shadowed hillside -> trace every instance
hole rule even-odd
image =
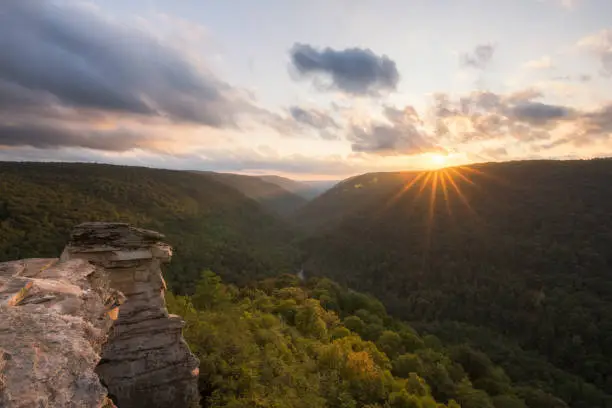
[[[291,246],[293,236],[282,222],[255,202],[234,189],[205,175],[188,172],[93,164],[19,163],[0,163],[0,261],[21,258],[55,256],[61,249],[71,228],[84,221],[124,221],[135,225],[164,231],[175,248],[175,256],[166,275],[170,285],[177,292],[189,292],[202,269],[211,268],[232,281],[243,281],[268,274],[293,271],[295,252]]]
[[[197,172],[209,177],[225,184],[237,190],[258,202],[265,208],[276,214],[283,216],[288,216],[305,205],[307,201],[304,197],[293,191],[284,188],[272,182],[269,182],[257,176],[251,176],[228,173],[204,172]],[[290,182],[293,180],[285,179]]]
[[[298,181],[275,175],[267,175],[265,176],[259,176],[259,178],[265,181],[279,186],[286,190],[303,197],[308,200],[310,200],[318,196],[332,187],[339,181],[337,180],[326,180],[304,181]]]
[[[475,165],[428,172],[382,173],[362,175],[345,181],[315,200],[296,215],[299,224],[310,226],[311,236],[304,245],[308,252],[307,273],[330,276],[357,289],[367,290],[384,300],[390,311],[451,339],[465,338],[491,350],[497,347],[498,357],[514,369],[514,375],[524,375],[549,384],[573,406],[594,406],[585,402],[586,389],[577,378],[567,377],[574,374],[609,394],[612,390],[612,208],[612,159],[584,161],[533,161]],[[545,360],[526,354],[512,354],[511,348],[540,354]],[[553,366],[566,372],[552,375]],[[500,341],[507,349],[499,350]],[[499,333],[501,340],[493,340]]]

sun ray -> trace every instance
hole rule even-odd
[[[431,183],[431,187],[428,206],[428,212],[426,230],[426,245],[424,253],[423,251],[422,264],[423,270],[427,264],[431,247],[432,230],[435,222],[434,214],[435,210],[435,206],[438,190],[437,192],[437,187],[439,174],[438,170],[434,172],[430,173],[427,180],[432,179]],[[421,192],[424,188],[422,187]],[[423,184],[427,184],[426,182]]]
[[[476,182],[481,178],[479,177],[472,179],[465,173],[488,177],[482,171],[465,166],[461,166],[421,172],[416,174],[408,181],[381,206],[380,210],[376,212],[375,217],[380,217],[403,196],[407,194],[410,190],[414,191],[409,201],[401,206],[411,214],[424,195],[424,206],[428,206],[423,215],[424,229],[424,242],[428,252],[432,242],[432,237],[436,224],[436,215],[440,206],[439,200],[444,200],[445,210],[449,220],[456,221],[457,209],[452,206],[453,195],[457,196],[470,215],[478,222],[482,222],[462,188],[466,186],[463,182],[480,189],[484,188]],[[428,187],[431,190],[424,193]]]
[[[427,173],[423,172],[422,172],[417,175],[398,192],[395,194],[388,200],[387,201],[383,207],[384,210],[388,209],[389,207],[403,195],[407,192]]]
[[[512,186],[511,182],[500,177],[489,173],[486,173],[470,166],[461,166],[460,169],[487,179],[504,186]]]
[[[456,182],[453,178],[449,176],[449,181],[460,199],[469,211],[475,216],[477,216],[474,210],[465,196],[461,191]]]
[[[446,178],[449,177],[447,172],[448,171],[444,170],[441,172],[441,176],[440,179],[443,193],[445,202],[446,209],[449,216],[450,217],[452,217],[452,211],[450,205],[449,199],[448,188],[446,182]]]
[[[414,187],[426,174],[426,172],[421,172],[416,175],[408,182],[397,192],[383,204],[379,210],[374,214],[374,218],[378,219],[383,216],[384,213],[392,207],[394,203],[398,201],[401,197]]]
[[[422,184],[421,185],[418,193],[419,197],[423,191],[427,186],[430,179],[433,173],[432,172],[428,172],[426,177]]]
[[[463,174],[457,169],[455,168],[451,168],[450,170],[459,177],[463,180],[472,185],[475,185],[475,183],[470,179]]]
[[[430,226],[433,221],[433,217],[435,208],[435,204],[437,196],[438,172],[435,172],[433,178],[430,195],[429,206],[428,218],[428,222]]]

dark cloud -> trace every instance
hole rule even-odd
[[[460,56],[460,66],[467,67],[479,69],[484,69],[487,67],[493,56],[495,51],[495,47],[490,44],[485,44],[481,45],[477,45],[473,51],[469,53],[462,53]]]
[[[402,155],[407,155],[438,151],[444,153],[444,149],[435,144],[432,137],[419,127],[422,122],[413,107],[407,107],[403,110],[387,107],[384,112],[385,116],[391,124],[373,124],[366,128],[354,126],[350,130],[348,140],[352,142],[352,151],[357,152],[375,154],[383,156]]]
[[[336,50],[329,48],[317,49],[307,44],[296,43],[290,50],[291,63],[301,75],[313,76],[322,75],[332,80],[330,88],[340,90],[349,94],[358,95],[375,95],[396,90],[400,77],[395,62],[385,55],[379,56],[369,49],[353,48],[341,50]]]
[[[301,123],[306,124],[313,127],[318,129],[335,128],[339,128],[339,126],[332,117],[325,113],[312,109],[306,109],[296,106],[292,106],[289,110],[292,117],[297,121]]]
[[[512,108],[512,114],[519,120],[531,123],[544,123],[552,120],[556,120],[566,118],[571,115],[572,111],[566,107],[555,105],[551,105],[538,102],[528,102],[524,103],[520,103]]]
[[[340,129],[340,125],[328,114],[315,109],[307,109],[297,106],[291,106],[289,109],[289,113],[293,119],[298,124],[299,130],[308,130],[315,131],[320,138],[326,140],[336,140],[340,139],[338,132]]]
[[[62,3],[61,7],[42,1],[2,0],[0,8],[0,105],[20,109],[48,109],[51,104],[74,108],[91,109],[127,114],[165,117],[175,121],[193,122],[216,127],[229,126],[234,123],[236,114],[249,109],[249,104],[237,97],[233,89],[202,68],[195,65],[175,46],[157,41],[152,34],[127,25],[116,23],[97,12],[95,8],[72,3]]]
[[[586,134],[591,135],[595,134],[596,135],[601,134],[608,135],[612,134],[612,101],[601,108],[597,110],[583,114],[581,118],[583,122],[583,128]]]
[[[135,148],[150,147],[151,140],[144,139],[127,131],[80,131],[59,127],[43,126],[35,124],[19,126],[0,124],[0,147],[20,147],[27,146],[39,149],[55,149],[61,147],[75,147],[114,152],[121,152],[130,150]]]

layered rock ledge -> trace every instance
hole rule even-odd
[[[165,307],[164,294],[166,288],[160,266],[169,260],[172,254],[171,248],[162,242],[163,236],[156,232],[135,228],[123,223],[84,223],[73,229],[70,241],[59,259],[36,259],[0,264],[0,407],[98,407],[115,405],[121,408],[142,407],[197,407],[199,402],[197,386],[198,360],[191,353],[181,334],[184,323],[179,316],[169,315]]]
[[[83,260],[74,260],[60,263],[57,259],[28,259],[0,264],[0,406],[19,408],[42,407],[92,407],[113,406],[106,397],[107,393],[94,371],[99,359],[101,348],[112,325],[112,318],[117,316],[116,306],[122,301],[122,296],[111,289],[105,271]]]

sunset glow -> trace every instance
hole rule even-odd
[[[11,57],[0,62],[0,160],[37,161],[79,161],[252,174],[277,174],[299,179],[339,179],[366,172],[438,169],[460,164],[523,159],[604,157],[612,153],[612,101],[610,97],[612,34],[610,0],[502,0],[491,2],[389,1],[384,8],[372,2],[279,1],[248,2],[239,6],[232,2],[170,2],[163,0],[106,1],[88,0],[42,1],[3,1],[0,16],[0,38],[6,39],[2,52]],[[41,21],[60,35],[48,36],[39,27]],[[535,41],[532,33],[542,32]]]
[[[440,168],[444,167],[447,163],[447,155],[437,154],[432,154],[430,157],[432,163],[434,168]]]

